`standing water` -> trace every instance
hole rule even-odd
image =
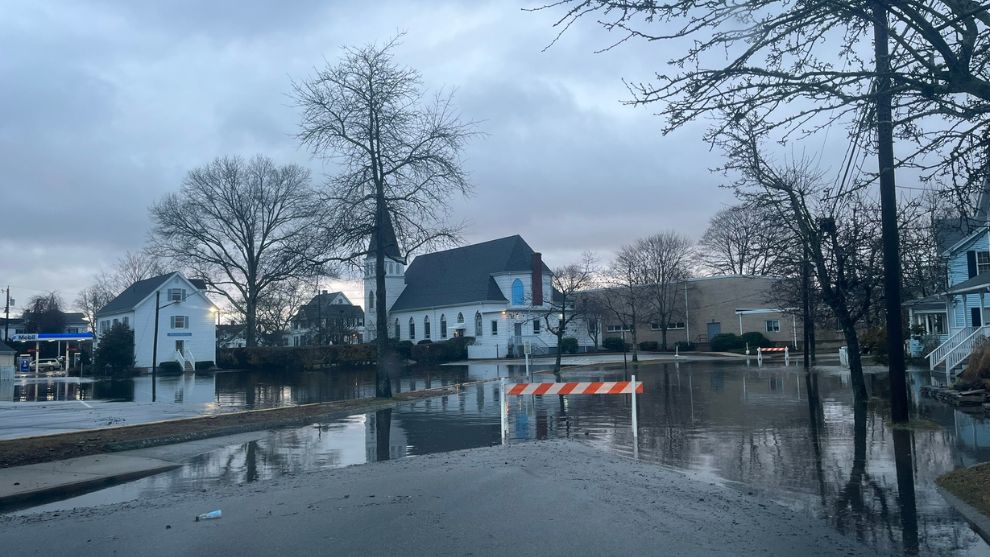
[[[896,431],[888,425],[884,376],[870,376],[871,401],[854,405],[847,374],[805,373],[798,368],[698,362],[640,365],[637,373],[646,390],[638,399],[640,430],[638,448],[632,445],[629,396],[512,397],[509,401],[510,442],[559,437],[572,437],[607,451],[678,469],[705,480],[721,482],[774,499],[800,512],[817,515],[839,531],[885,553],[929,555],[990,555],[990,549],[936,491],[934,479],[954,469],[990,460],[990,422],[917,397],[918,386],[931,380],[919,371],[912,376],[917,415],[930,426]],[[179,469],[33,509],[28,512],[119,502],[161,493],[206,488],[219,483],[251,482],[297,473],[414,455],[486,446],[500,442],[497,382],[469,385],[459,394],[401,404],[395,408],[307,426],[272,430],[193,458]],[[520,370],[455,367],[446,368],[444,380],[487,378],[507,371],[521,381]],[[567,380],[622,380],[622,370],[571,372]],[[275,403],[279,395],[272,393],[239,402],[245,406]],[[406,387],[423,388],[422,377],[407,378]],[[347,380],[363,395],[362,380]],[[314,398],[352,392],[333,390]],[[259,390],[235,388],[236,394]],[[235,380],[251,382],[247,375]]]

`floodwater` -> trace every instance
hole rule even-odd
[[[375,392],[374,368],[365,367],[301,372],[224,372],[162,376],[157,379],[157,399],[161,401],[207,406],[221,410],[259,409],[340,400],[373,397]],[[65,377],[23,377],[0,383],[0,401],[23,403],[74,400],[91,401],[152,402],[152,379],[148,374],[131,379],[118,380]],[[393,392],[403,392],[432,388],[470,381],[484,380],[522,371],[521,366],[488,364],[473,364],[469,366],[445,366],[402,368],[392,375]],[[547,365],[533,365],[532,370],[547,369]]]
[[[885,553],[916,555],[990,555],[990,548],[936,492],[934,478],[956,468],[990,460],[990,421],[917,397],[919,387],[934,379],[919,371],[910,376],[918,416],[931,422],[930,428],[894,431],[887,426],[887,410],[878,397],[860,406],[852,402],[848,375],[819,372],[808,374],[796,367],[752,367],[731,363],[643,364],[637,372],[646,392],[638,397],[639,440],[632,442],[629,396],[512,397],[509,401],[510,442],[557,437],[573,437],[603,450],[682,470],[702,479],[721,482],[769,497],[796,510],[817,516],[841,532]],[[500,442],[497,382],[470,385],[460,394],[403,404],[392,409],[307,426],[259,432],[256,438],[196,456],[179,469],[33,509],[29,512],[126,501],[165,492],[206,489],[219,483],[245,483],[308,471],[415,455],[484,446]],[[448,373],[484,379],[507,371],[521,381],[519,369],[456,368]],[[575,380],[621,380],[622,370],[568,374]],[[253,405],[276,405],[285,398],[284,392],[255,390]],[[882,376],[868,378],[872,395],[883,398],[886,384]]]

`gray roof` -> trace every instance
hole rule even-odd
[[[492,276],[496,273],[530,271],[534,250],[518,235],[419,256],[414,259],[405,272],[406,287],[390,310],[395,311],[487,301],[507,302]],[[543,264],[544,272],[549,273],[549,268]]]
[[[293,320],[315,320],[321,318],[327,318],[338,317],[364,319],[364,312],[360,307],[349,303],[345,304],[339,304],[331,303],[340,295],[345,295],[339,291],[321,293],[315,296],[307,303],[300,307]]]
[[[985,271],[963,282],[954,285],[949,288],[947,292],[951,294],[959,294],[977,292],[983,290],[990,292],[990,271]]]
[[[173,272],[167,274],[161,275],[136,282],[131,285],[110,302],[98,311],[96,315],[110,314],[130,311],[139,303],[177,273]]]

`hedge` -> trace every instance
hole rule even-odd
[[[642,351],[657,351],[659,348],[659,343],[656,341],[644,341],[639,343],[639,349]]]
[[[578,342],[576,338],[572,337],[565,337],[561,339],[560,348],[560,352],[563,354],[576,354],[578,350]]]
[[[463,360],[467,359],[467,346],[473,342],[473,338],[463,337],[457,337],[449,340],[438,342],[422,342],[413,346],[411,352],[411,358],[418,363],[438,363]]]
[[[243,369],[268,369],[283,370],[320,369],[340,365],[358,365],[374,363],[377,357],[374,344],[339,344],[341,345],[289,347],[261,347],[221,349],[220,361],[221,367]]]
[[[196,371],[202,371],[211,369],[215,367],[215,363],[212,361],[196,361],[194,366]]]
[[[170,374],[175,374],[177,375],[182,373],[182,366],[176,361],[166,361],[158,364],[157,369],[158,367],[157,373],[169,375]]]
[[[724,333],[715,336],[711,339],[710,344],[711,350],[717,352],[722,352],[743,349],[745,346],[745,341],[738,335],[731,333]]]
[[[760,347],[773,347],[775,344],[760,332],[746,332],[741,337],[744,347],[747,343],[750,349],[754,349]]]
[[[674,344],[679,353],[680,352],[691,351],[695,350],[695,346],[693,343],[684,341],[679,341]]]
[[[611,351],[615,351],[619,352],[623,351],[628,348],[628,343],[625,343],[621,338],[617,337],[606,337],[603,341],[603,346],[606,350]]]

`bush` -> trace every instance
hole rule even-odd
[[[963,390],[971,388],[986,388],[990,378],[990,339],[981,339],[974,343],[973,351],[965,367],[964,371],[960,374],[954,387]]]
[[[323,346],[234,348],[221,350],[221,360],[225,367],[243,369],[290,370],[322,369],[337,365],[361,365],[376,362],[376,349],[374,344],[346,344]]]
[[[888,355],[887,346],[887,338],[886,329],[878,327],[867,330],[860,337],[860,348],[862,352],[873,355],[877,363],[886,364]]]
[[[108,371],[111,376],[116,377],[130,376],[134,374],[133,366],[135,361],[134,350],[134,333],[128,326],[118,323],[105,332],[100,338],[99,345],[94,354],[97,372]]]
[[[200,371],[207,370],[211,369],[215,367],[215,363],[212,361],[196,361],[195,364],[195,370]]]
[[[565,337],[561,339],[559,349],[562,354],[576,354],[578,350],[578,342],[576,338],[572,337]]]
[[[691,351],[695,350],[695,346],[693,343],[684,341],[679,341],[675,343],[675,348],[680,352]]]
[[[723,333],[713,337],[710,342],[710,347],[713,352],[723,352],[743,349],[745,346],[745,342],[742,337],[732,333]]]
[[[620,352],[626,350],[627,344],[621,338],[617,337],[606,337],[603,341],[603,346],[607,351]]]
[[[396,346],[396,350],[399,355],[402,359],[411,359],[412,355],[412,349],[414,345],[411,341],[405,340],[403,341],[399,341]]]
[[[639,351],[657,351],[659,348],[659,343],[656,341],[644,341],[639,343]]]
[[[748,345],[751,350],[758,348],[767,348],[775,346],[773,342],[760,332],[746,332],[741,337],[744,347]]]
[[[428,344],[432,344],[432,340],[428,339],[422,339],[424,340],[420,340],[417,344],[419,345]]]
[[[438,363],[463,360],[467,358],[467,341],[462,337],[434,343],[430,342],[420,343],[412,347],[412,359],[419,363]]]
[[[168,375],[179,375],[183,373],[182,366],[176,361],[165,361],[158,364],[157,369],[157,374]]]

